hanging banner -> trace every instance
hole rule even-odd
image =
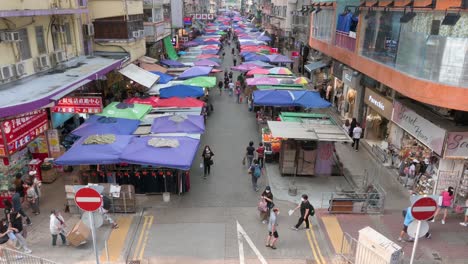
[[[200,14],[196,14],[195,17],[197,19],[201,19],[202,15]]]
[[[2,136],[2,133],[0,128],[0,157],[2,156],[6,156],[6,152],[4,140]]]
[[[49,128],[47,114],[45,110],[42,109],[19,116],[1,122],[1,128],[5,136],[6,146],[5,151],[6,156],[10,155],[23,148],[29,143],[43,133]]]
[[[441,155],[444,143],[446,131],[427,120],[412,110],[408,108],[398,101],[394,101],[393,106],[393,110],[392,121],[397,124],[406,131],[428,147],[438,154]]]
[[[192,17],[184,17],[183,22],[184,20],[184,25],[189,26],[193,25],[192,24]]]
[[[446,147],[444,155],[445,158],[457,158],[464,159],[468,157],[468,132],[464,131],[466,132],[448,132]]]
[[[201,19],[204,20],[206,20],[208,15],[206,14],[202,14],[202,15]]]
[[[49,148],[49,151],[51,155],[51,157],[56,158],[61,155],[60,151],[60,147],[59,134],[57,129],[51,129],[46,131],[47,140]]]
[[[210,20],[214,19],[214,15],[212,14],[208,14],[208,18],[207,16],[208,20]]]
[[[52,112],[69,113],[101,113],[103,108],[102,103],[102,97],[64,97],[58,101],[56,105],[52,108]]]

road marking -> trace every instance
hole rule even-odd
[[[150,219],[145,232],[145,237],[142,244],[138,259],[141,260],[143,259],[144,252],[146,247],[149,235],[149,231],[152,225],[154,218],[154,216],[149,216]]]
[[[118,217],[117,222],[120,228],[112,230],[107,242],[108,244],[109,261],[114,262],[118,261],[121,255],[131,224],[133,220],[133,217],[128,216]],[[106,253],[104,249],[99,259],[103,262],[107,261]]]
[[[75,197],[76,202],[100,202],[103,200],[99,197]]]
[[[345,253],[340,249],[344,248],[342,249],[350,248],[345,245],[342,245],[343,239],[343,232],[339,223],[336,217],[334,216],[323,216],[322,219],[329,238],[333,247],[335,251],[335,253]]]
[[[266,260],[254,244],[243,228],[237,220],[236,221],[237,225],[237,229],[239,244],[239,255],[240,253],[241,254],[241,248],[242,246],[242,256],[240,255],[240,260],[240,261],[244,261],[243,249],[242,240],[241,242],[242,237],[243,235],[243,237],[249,245],[250,247],[257,257],[262,264],[267,264]],[[240,262],[240,264],[244,264],[244,262]]]
[[[306,231],[306,235],[309,242],[309,245],[311,249],[314,256],[315,261],[319,264],[323,264],[320,261],[320,260],[317,255],[314,244],[311,239],[310,236],[311,235],[307,232]]]
[[[245,264],[244,251],[242,238],[242,234],[239,232],[237,232],[238,243],[239,249],[239,258],[240,264]]]
[[[313,230],[313,226],[311,220],[310,222],[310,229],[309,231],[312,237],[312,239],[316,247],[317,251],[318,254],[321,261],[321,263],[325,264],[326,263],[320,249],[320,246],[317,239],[316,240],[315,232]]]
[[[148,216],[144,216],[144,223],[139,236],[137,244],[135,248],[133,256],[133,260],[137,260],[138,253],[143,239],[146,227],[147,226],[149,221],[149,217]]]

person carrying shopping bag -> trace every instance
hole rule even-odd
[[[262,172],[261,171],[260,165],[258,164],[258,160],[254,159],[256,160],[253,160],[253,164],[249,167],[249,174],[251,174],[252,185],[255,192],[258,192],[259,188],[258,187],[257,182],[260,177]]]

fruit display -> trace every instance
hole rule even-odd
[[[277,137],[273,137],[270,130],[267,128],[263,128],[262,131],[262,140],[265,146],[267,146],[267,151],[271,149],[272,152],[279,152],[281,148],[281,138]]]

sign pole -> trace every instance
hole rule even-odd
[[[96,264],[99,264],[99,257],[97,245],[96,238],[96,233],[94,221],[94,214],[95,213],[91,212],[89,214],[89,219],[91,227],[92,240],[94,249],[94,251],[96,259]],[[418,227],[419,229],[419,226]]]
[[[416,232],[415,239],[414,243],[411,257],[410,262],[410,264],[413,264],[416,250],[417,245],[419,238],[419,236],[421,225],[422,222],[419,219],[418,222]]]

